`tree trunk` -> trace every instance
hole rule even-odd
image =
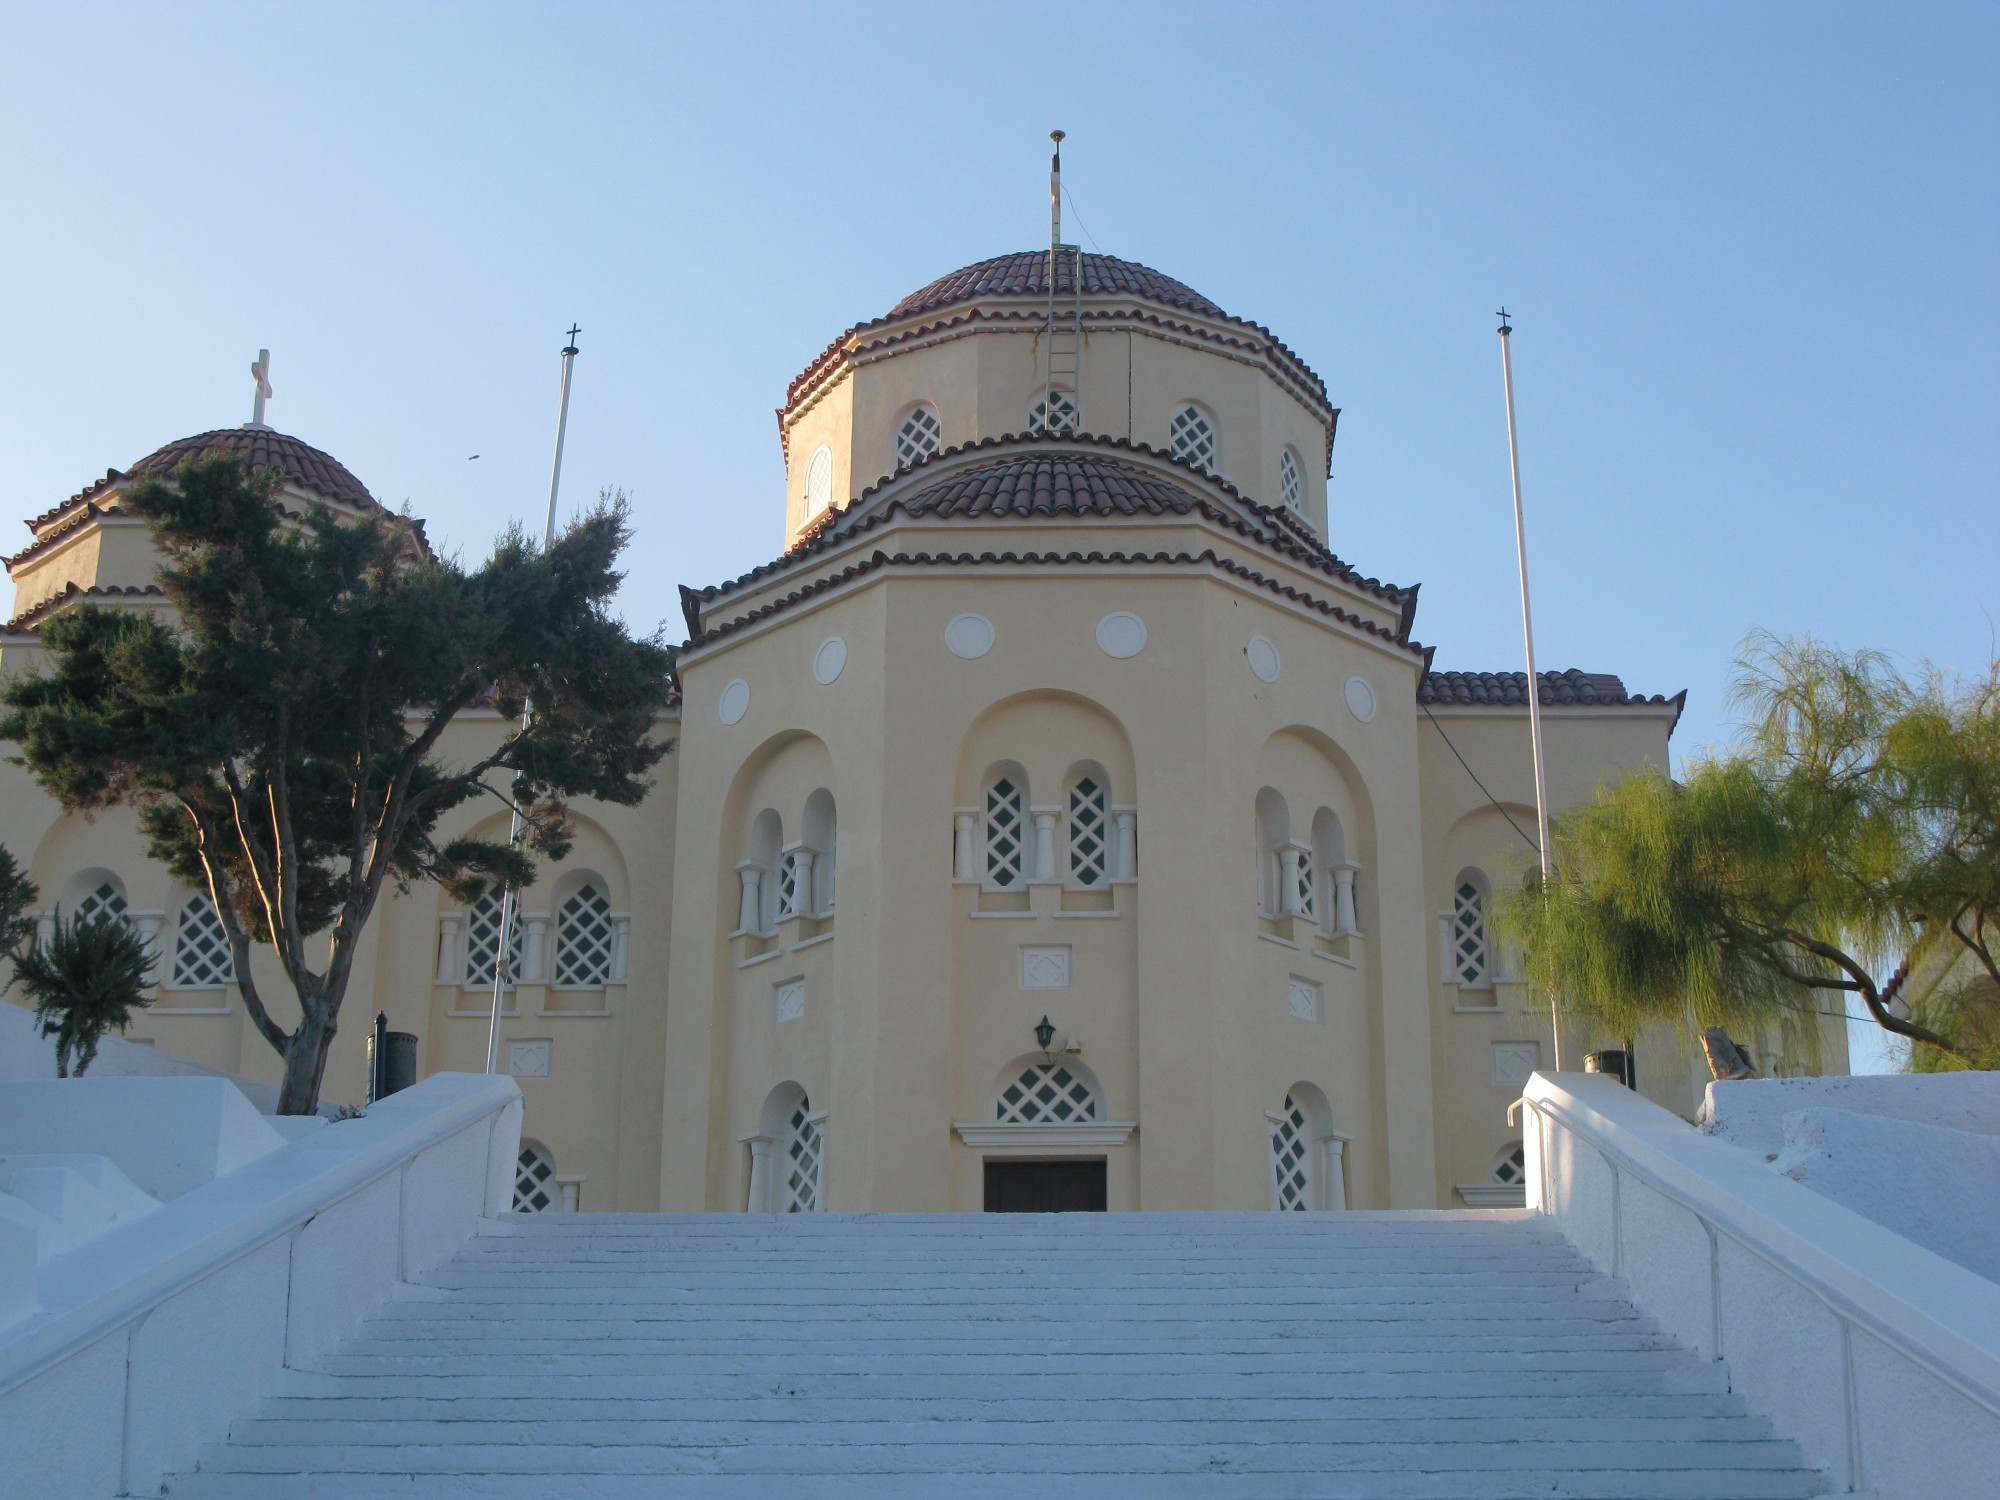
[[[323,1004],[309,1007],[291,1037],[285,1053],[285,1064],[278,1105],[279,1115],[310,1115],[316,1111],[326,1063],[337,1031],[337,1025],[330,1008]]]

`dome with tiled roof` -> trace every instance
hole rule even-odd
[[[940,277],[897,303],[885,316],[890,319],[932,311],[985,296],[1047,296],[1050,255],[1046,249],[1011,253],[983,260]],[[1107,255],[1083,252],[1081,259],[1084,294],[1093,295],[1129,295],[1211,317],[1229,317],[1220,306],[1177,280],[1141,264]],[[1074,296],[1077,256],[1067,251],[1057,256],[1057,296]]]
[[[136,462],[124,474],[125,479],[168,478],[184,463],[224,455],[241,458],[253,471],[274,470],[293,483],[327,500],[361,509],[378,508],[378,502],[346,467],[328,454],[290,436],[266,428],[246,427],[221,429],[180,439],[164,446]]]

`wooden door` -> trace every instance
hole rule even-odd
[[[1102,1160],[1010,1161],[988,1159],[984,1165],[985,1210],[989,1212],[1105,1212],[1107,1207],[1106,1163]]]

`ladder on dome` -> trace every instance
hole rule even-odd
[[[1060,145],[1065,132],[1055,131],[1050,134],[1056,144],[1051,165],[1051,237],[1047,270],[1047,324],[1045,332],[1045,378],[1041,425],[1044,432],[1059,433],[1075,431],[1079,397],[1084,273],[1081,246],[1062,243],[1060,217]],[[1066,266],[1071,270],[1072,294],[1069,307],[1060,315],[1058,309],[1060,270]],[[1066,391],[1073,415],[1057,418],[1056,393]]]

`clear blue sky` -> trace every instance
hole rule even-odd
[[[772,412],[789,378],[839,331],[958,264],[1045,241],[1045,131],[1059,125],[1086,244],[1156,266],[1278,333],[1322,374],[1343,411],[1331,498],[1333,548],[1375,576],[1425,585],[1416,631],[1446,668],[1521,665],[1493,308],[1511,308],[1542,664],[1619,672],[1636,691],[1690,690],[1680,754],[1727,735],[1723,690],[1737,642],[1755,625],[1977,670],[1994,646],[2000,452],[2000,6],[1981,5],[1689,4],[526,6],[49,6],[0,8],[0,479],[8,512],[25,518],[175,436],[246,420],[254,351],[273,349],[272,423],[336,454],[389,504],[410,503],[441,541],[476,555],[509,517],[537,516],[545,488],[560,330],[583,324],[565,493],[623,485],[640,524],[623,605],[635,623],[678,622],[672,585],[728,577],[779,550],[783,478]]]

